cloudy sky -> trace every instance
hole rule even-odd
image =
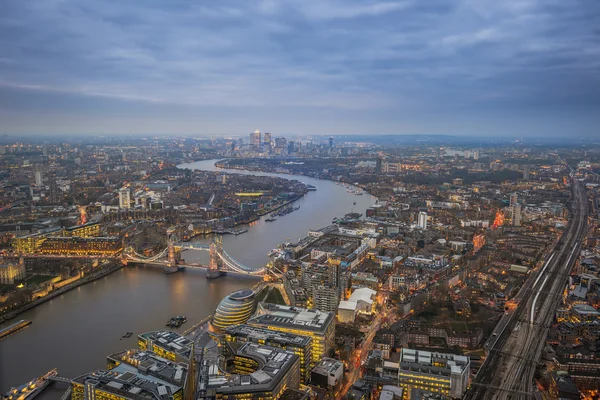
[[[12,134],[218,134],[244,134],[256,128],[280,134],[441,134],[531,136],[600,136],[600,2],[596,0],[410,0],[395,1],[287,0],[221,0],[217,1],[169,0],[4,0],[0,14],[0,132]]]

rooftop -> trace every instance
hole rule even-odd
[[[176,332],[164,330],[159,331],[154,331],[141,334],[137,337],[147,340],[150,340],[158,346],[165,349],[179,354],[188,359],[191,351],[192,341]]]
[[[107,392],[134,398],[165,400],[173,398],[173,394],[184,387],[187,376],[187,365],[174,363],[158,356],[152,352],[140,352],[132,350],[125,352],[117,353],[108,358],[122,363],[110,371],[101,370],[83,375],[74,379],[79,384],[91,383],[95,384],[97,388]]]
[[[343,364],[339,361],[334,359],[324,357],[313,369],[313,372],[323,375],[328,376],[335,373],[339,368],[343,368]]]
[[[215,346],[210,351],[215,354],[205,356],[204,363],[208,374],[203,374],[197,385],[200,391],[213,389],[218,393],[229,394],[271,391],[298,361],[299,357],[289,350],[248,342],[237,348],[231,345],[231,350],[238,355],[253,359],[258,362],[259,368],[250,374],[223,374],[219,366],[219,347]]]
[[[461,374],[469,368],[470,362],[469,357],[445,353],[441,353],[403,348],[401,352],[400,363],[401,370],[408,370],[416,372],[448,376],[451,374]]]
[[[257,324],[274,326],[295,328],[320,332],[325,332],[327,328],[332,322],[334,317],[333,313],[316,310],[310,310],[303,308],[267,303],[261,303],[255,316],[248,321],[249,324]]]
[[[240,325],[231,327],[226,330],[226,333],[232,336],[239,336],[258,340],[262,340],[266,343],[275,343],[286,346],[290,345],[298,347],[303,347],[308,346],[312,340],[309,336],[304,336],[283,332],[275,331],[259,327],[255,327],[243,324],[245,325]]]

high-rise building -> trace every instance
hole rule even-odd
[[[42,173],[41,169],[37,168],[36,168],[34,173],[35,185],[39,187],[43,185]]]
[[[418,227],[423,230],[426,230],[427,228],[427,220],[428,216],[426,212],[421,211],[418,215]]]
[[[119,192],[119,207],[122,209],[130,209],[131,207],[131,199],[130,190],[127,188],[122,188]]]
[[[287,151],[290,155],[294,153],[295,151],[295,145],[294,141],[289,141],[287,147]]]
[[[319,285],[313,289],[313,308],[321,311],[328,312],[336,313],[339,304],[340,296],[338,287],[326,285]]]
[[[249,145],[250,143],[250,148],[255,151],[260,151],[261,147],[261,133],[258,129],[251,133],[250,132]]]
[[[381,157],[377,157],[376,162],[375,172],[378,174],[380,174],[382,171],[382,159]]]
[[[509,206],[511,207],[515,204],[517,204],[518,200],[518,196],[516,192],[512,193],[511,192],[509,199]]]
[[[519,203],[515,203],[510,207],[510,211],[511,225],[514,226],[521,226],[521,217],[522,219],[521,212],[521,206]]]
[[[54,204],[59,202],[59,196],[60,196],[58,187],[55,179],[53,179],[50,184],[50,202]]]
[[[528,166],[524,166],[523,171],[523,179],[525,180],[529,180],[530,171],[530,167]]]
[[[333,148],[334,140],[334,139],[331,135],[329,138],[329,148],[331,149]]]
[[[287,141],[286,138],[282,137],[278,137],[280,138],[275,138],[275,147],[278,149],[285,149],[287,145]]]
[[[401,352],[398,377],[399,385],[403,390],[406,399],[417,398],[416,393],[427,394],[425,393],[440,394],[454,398],[462,398],[467,388],[470,371],[470,361],[468,357],[451,354],[425,351],[403,348]]]
[[[263,142],[263,150],[266,151],[270,151],[271,149],[271,142],[272,140],[271,133],[266,132],[264,135]]]
[[[473,153],[473,159],[475,160],[479,160],[480,155],[480,151],[478,150],[474,150]]]

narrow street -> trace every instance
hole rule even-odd
[[[362,361],[366,359],[368,352],[371,348],[372,342],[376,334],[379,330],[383,322],[386,321],[389,315],[395,315],[397,309],[389,309],[377,314],[371,325],[371,328],[367,334],[362,344],[355,349],[351,357],[352,362],[348,367],[350,370],[346,377],[346,382],[337,394],[336,399],[341,400],[347,393],[356,380],[360,379],[362,370],[361,365]],[[393,321],[388,321],[391,323],[395,322],[395,318]]]

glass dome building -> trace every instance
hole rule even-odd
[[[254,311],[255,301],[255,294],[253,290],[249,289],[243,289],[232,293],[227,296],[221,301],[216,310],[212,320],[213,327],[222,330],[231,326],[243,324],[248,321]]]

